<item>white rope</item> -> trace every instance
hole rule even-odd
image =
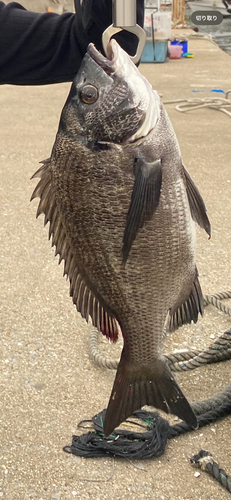
[[[208,108],[220,111],[226,114],[231,117],[231,112],[227,108],[231,108],[231,99],[228,98],[228,96],[231,91],[228,91],[225,98],[220,97],[208,98],[200,98],[180,99],[169,101],[164,101],[164,105],[172,104],[176,104],[175,109],[180,112],[186,112],[198,109],[204,108]]]
[[[119,361],[114,359],[107,358],[101,355],[98,348],[99,342],[99,336],[101,337],[101,332],[96,328],[91,325],[89,331],[90,329],[89,338],[89,344],[90,356],[91,358],[97,366],[106,368],[111,369],[117,369]],[[221,303],[221,299],[222,300],[231,298],[231,290],[226,292],[221,292],[217,294],[211,295],[203,295],[204,305],[212,304],[215,307],[219,309],[229,316],[231,317],[231,309],[227,306]],[[201,354],[203,359],[205,355],[207,350],[200,352],[202,351],[195,352],[194,359],[193,361],[191,354],[188,361],[181,361],[178,363],[170,359],[175,355],[166,355],[166,358],[173,363],[170,368],[175,371],[182,370],[183,364],[186,369],[192,361],[197,362],[198,358],[200,360],[198,366],[201,364]],[[221,345],[220,339],[225,337],[225,347],[227,351],[228,357],[227,359],[230,359],[230,355],[231,347],[229,347],[227,343],[226,334],[228,337],[228,343],[230,343],[230,332],[225,332],[225,334],[218,338],[208,349],[212,348],[212,352],[217,350],[217,341],[220,349]],[[195,369],[195,363],[191,366]],[[209,350],[209,357],[211,357],[211,353]],[[185,353],[186,357],[187,359],[187,353]]]

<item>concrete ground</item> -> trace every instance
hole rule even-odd
[[[79,458],[63,453],[63,446],[71,444],[72,435],[77,433],[77,423],[82,419],[90,418],[107,406],[115,372],[95,367],[88,356],[88,327],[76,311],[69,296],[69,288],[48,241],[48,228],[43,226],[43,218],[35,219],[37,202],[30,203],[30,197],[36,182],[29,179],[39,166],[39,161],[49,157],[57,129],[61,110],[66,98],[70,84],[42,87],[24,87],[2,86],[0,94],[0,180],[0,262],[1,379],[0,414],[1,433],[0,446],[0,498],[11,500],[64,500],[93,498],[97,500],[111,499],[210,500],[228,499],[230,494],[203,472],[197,477],[188,459],[202,449],[208,449],[227,473],[231,473],[231,454],[230,441],[231,417],[168,442],[164,456],[157,459],[131,462],[116,459],[113,477],[107,482],[112,470],[111,458],[89,459]],[[176,111],[174,105],[166,106],[178,137],[184,162],[204,197],[212,225],[212,238],[209,242],[206,234],[198,229],[197,263],[204,293],[214,293],[230,289],[231,277],[231,188],[230,117],[217,111],[206,108],[184,114]],[[193,94],[192,90],[230,89],[231,75],[231,58],[208,40],[189,40],[189,49],[196,57],[189,59],[171,60],[163,64],[142,64],[140,70],[163,96],[163,101],[185,98],[211,96],[216,94],[202,93]],[[198,324],[181,328],[166,340],[165,349],[169,352],[175,349],[204,347],[230,327],[230,320],[217,310],[209,307]],[[227,361],[178,375],[178,381],[190,401],[204,399],[217,393],[229,383],[231,362]],[[121,343],[117,346],[106,345],[102,338],[101,349],[113,357],[118,357]]]

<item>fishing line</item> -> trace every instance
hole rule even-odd
[[[64,447],[64,451],[68,453],[87,458],[92,458],[109,456],[132,459],[146,459],[155,458],[163,455],[167,444],[167,440],[175,438],[182,434],[194,430],[183,421],[171,426],[167,420],[163,418],[156,412],[141,410],[134,412],[132,417],[118,428],[107,438],[104,437],[103,424],[106,408],[91,419],[92,430],[85,434],[72,436],[72,445]],[[224,392],[229,392],[228,401],[222,401],[224,394],[219,393],[219,406],[214,408],[214,402],[213,398],[199,403],[190,403],[197,416],[198,420],[198,429],[230,414],[231,412],[231,383]],[[145,432],[137,432],[137,419],[141,420],[145,428]],[[210,408],[209,411],[204,411],[206,407]],[[133,426],[135,430],[130,430]],[[129,426],[129,430],[125,429]]]
[[[172,426],[156,412],[149,412],[142,410],[135,412],[132,418],[128,420],[108,438],[104,438],[103,427],[103,422],[106,410],[104,410],[89,420],[83,420],[78,425],[79,429],[89,429],[89,433],[78,436],[73,436],[72,445],[64,448],[66,452],[85,457],[95,457],[108,455],[126,458],[152,458],[163,454],[168,440],[193,429],[183,421]],[[231,329],[223,334],[204,350],[194,350],[174,353],[164,356],[172,371],[185,371],[194,369],[204,364],[208,364],[229,359],[231,358]],[[190,403],[198,418],[198,424],[200,428],[228,415],[231,413],[231,383],[225,389],[214,397],[203,401]],[[89,340],[90,353],[93,360],[98,366],[116,369],[119,361],[108,359],[98,353],[98,339],[99,333],[96,328],[91,328]],[[231,291],[211,295],[203,295],[205,305],[211,304],[231,317],[231,309],[220,302],[224,299],[231,298]],[[125,427],[129,425],[129,430]],[[136,430],[131,430],[132,426]]]
[[[87,433],[72,436],[72,444],[63,448],[65,452],[86,458],[109,457],[116,457],[125,458],[132,464],[131,460],[156,458],[164,454],[168,440],[175,438],[182,434],[194,430],[183,421],[172,425],[157,412],[138,410],[107,438],[104,437],[103,425],[106,408],[89,420],[82,420],[78,425],[78,429],[86,429]],[[203,351],[194,349],[190,351],[178,352],[164,356],[172,371],[182,371],[191,370],[205,364],[231,359],[231,329],[223,334]],[[197,417],[199,429],[231,414],[231,382],[226,388],[215,396],[203,401],[190,403]],[[191,463],[201,468],[213,476],[222,486],[231,491],[231,478],[214,462],[209,453],[202,451],[190,459]],[[99,333],[97,329],[91,328],[89,342],[91,357],[98,366],[116,369],[118,364],[118,360],[110,360],[99,354],[98,349],[98,341]],[[212,305],[231,317],[231,309],[220,301],[231,298],[231,291],[219,293],[215,295],[204,295],[204,305]],[[108,481],[113,477],[114,467],[111,476],[103,481]]]

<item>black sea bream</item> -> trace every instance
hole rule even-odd
[[[104,423],[104,430],[106,437],[135,410],[147,404],[172,413],[194,427],[198,424],[190,405],[175,381],[161,353],[165,328],[172,331],[184,323],[196,322],[199,314],[203,312],[202,295],[195,263],[195,220],[210,236],[210,226],[204,203],[196,187],[183,165],[179,145],[168,117],[158,95],[115,40],[109,43],[110,58],[106,58],[90,43],[61,115],[60,125],[50,159],[46,161],[35,175],[41,178],[31,198],[40,197],[38,214],[45,213],[45,223],[50,222],[50,235],[58,253],[65,263],[64,271],[70,279],[70,292],[77,309],[87,321],[91,317],[94,325],[111,340],[116,341],[118,334],[118,322],[123,333],[124,345]]]

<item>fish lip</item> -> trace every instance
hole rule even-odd
[[[110,40],[108,44],[107,51],[109,58],[106,57],[96,49],[95,45],[92,43],[89,44],[87,50],[88,55],[109,75],[110,75],[115,72],[117,59],[118,59],[118,49],[117,45],[114,40]]]

